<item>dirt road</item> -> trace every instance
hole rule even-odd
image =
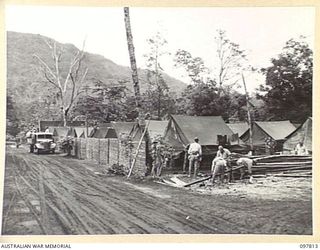
[[[7,147],[6,159],[4,198],[3,207],[2,234],[6,235],[47,234],[51,235],[66,234],[205,234],[312,234],[312,214],[311,179],[302,193],[300,188],[299,195],[277,199],[268,198],[268,192],[263,193],[258,197],[230,195],[226,193],[200,194],[192,190],[180,189],[155,183],[150,180],[137,181],[106,175],[91,163],[79,160],[63,157],[59,155],[38,155],[30,154],[23,148],[16,149]]]

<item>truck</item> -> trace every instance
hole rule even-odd
[[[35,153],[39,154],[41,152],[55,153],[56,145],[56,144],[54,141],[53,135],[52,133],[44,132],[33,132],[35,133],[31,133],[27,139],[27,143],[29,144],[30,149],[30,153]]]

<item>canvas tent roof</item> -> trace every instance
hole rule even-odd
[[[155,137],[159,136],[163,137],[167,126],[168,125],[168,121],[164,121],[150,120],[150,122],[148,128],[148,132],[151,139],[155,138]]]
[[[133,128],[136,123],[137,122],[111,122],[112,127],[114,128],[118,137],[122,135],[127,136],[129,135]]]
[[[98,128],[94,130],[93,130],[90,136],[90,137],[95,138],[117,138],[117,137],[116,133],[114,129],[110,127],[100,127],[102,128]]]
[[[256,151],[261,153],[265,151],[266,141],[266,137],[270,137],[277,142],[275,149],[277,151],[281,151],[283,150],[282,146],[284,141],[287,136],[295,130],[295,127],[288,121],[269,121],[267,122],[254,122],[252,126],[252,141]],[[244,141],[248,146],[250,143],[249,129],[241,136],[241,140]]]
[[[183,147],[193,142],[194,138],[198,137],[201,145],[206,146],[218,145],[217,138],[218,135],[222,135],[233,136],[234,134],[224,121],[221,116],[192,116],[176,115],[172,115],[166,130],[165,135],[165,139],[175,148]],[[238,140],[231,144],[239,144]]]
[[[289,135],[287,137],[285,143],[284,141],[283,149],[286,150],[290,150],[288,151],[294,150],[297,144],[301,141],[303,141],[308,151],[312,152],[312,117],[310,117],[293,132]]]
[[[233,131],[233,133],[240,135],[238,136],[241,137],[249,128],[248,124],[246,123],[230,123],[226,125]]]
[[[65,137],[70,136],[75,137],[75,130],[72,128],[67,127],[51,127],[51,128],[50,128],[49,128],[49,132],[51,132],[50,129],[52,128],[54,128],[53,129],[52,133],[53,133],[54,136],[63,137]]]
[[[55,127],[48,127],[50,133],[54,133]]]
[[[50,121],[44,120],[40,120],[39,123],[40,131],[45,131],[46,127],[63,127],[63,121],[56,120]],[[68,126],[66,127],[76,127],[85,126],[85,121],[68,121],[66,125]]]
[[[75,132],[76,136],[77,138],[78,136],[78,138],[82,136],[85,132],[84,130],[87,128],[84,127],[74,127]]]
[[[283,140],[296,129],[294,125],[289,121],[288,120],[286,121],[278,121],[258,122],[254,122],[262,129],[271,137],[275,140]]]
[[[153,140],[154,139],[160,136],[160,137],[164,137],[166,128],[168,124],[168,121],[150,120],[146,120],[144,125],[140,125],[139,123],[134,123],[134,124],[130,132],[130,134],[131,140],[136,141],[140,140],[146,125],[147,126],[148,125],[147,131],[148,133],[149,139]]]

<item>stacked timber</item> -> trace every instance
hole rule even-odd
[[[273,155],[271,156],[261,157],[255,159],[256,165],[253,166],[252,171],[254,175],[264,175],[271,174],[275,176],[288,177],[312,177],[312,157],[310,156],[283,155]]]

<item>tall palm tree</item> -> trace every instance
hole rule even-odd
[[[133,86],[134,90],[136,107],[137,107],[140,116],[141,103],[141,100],[139,83],[137,67],[136,62],[134,45],[133,44],[133,39],[131,29],[130,18],[129,11],[129,7],[124,7],[124,18],[126,31],[128,48],[131,67],[132,73]]]

